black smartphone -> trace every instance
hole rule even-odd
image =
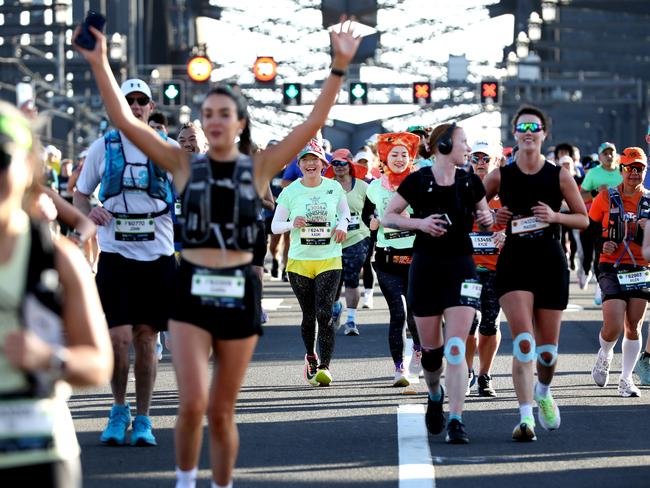
[[[92,26],[102,32],[107,19],[102,14],[92,11],[88,11],[87,15],[84,21],[81,25],[81,30],[75,41],[76,44],[81,47],[88,50],[93,50],[97,41],[94,36],[87,27]]]

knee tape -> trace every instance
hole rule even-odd
[[[459,337],[452,337],[448,339],[448,340],[446,345],[444,349],[444,353],[447,360],[450,364],[455,365],[460,364],[464,360],[465,356],[466,349],[465,342]],[[458,354],[452,354],[452,349],[454,346],[458,348]]]
[[[554,344],[546,344],[536,348],[537,359],[539,363],[544,366],[549,367],[553,366],[556,362],[558,357],[558,346]],[[551,357],[550,361],[546,361],[542,356],[543,353],[549,354]]]
[[[440,347],[432,350],[428,349],[422,349],[422,353],[421,362],[422,366],[425,371],[432,372],[439,370],[442,365],[443,353],[444,348]]]
[[[535,358],[535,341],[533,337],[530,333],[525,332],[518,334],[513,342],[513,355],[521,362],[532,362]],[[521,349],[520,344],[522,341],[526,341],[530,343],[530,350],[528,353],[524,353]]]

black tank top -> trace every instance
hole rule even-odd
[[[499,195],[502,205],[508,208],[513,214],[513,219],[532,216],[532,207],[538,205],[538,202],[543,202],[550,206],[553,211],[558,212],[564,199],[560,187],[560,172],[562,168],[546,161],[541,170],[534,174],[526,174],[522,172],[516,163],[500,168],[501,179]],[[559,228],[557,224],[552,224],[540,234],[546,237],[559,238]],[[506,234],[511,235],[511,227],[509,224]]]

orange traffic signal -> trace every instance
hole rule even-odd
[[[256,81],[265,83],[269,83],[274,81],[276,77],[277,73],[277,64],[273,57],[267,56],[257,57],[257,58],[253,66],[253,71]]]
[[[429,104],[431,101],[431,83],[427,82],[414,82],[412,87],[413,104]]]
[[[190,79],[196,82],[204,82],[210,79],[213,68],[212,63],[207,57],[203,56],[195,56],[188,61],[187,68],[187,72]]]
[[[499,103],[499,82],[494,80],[483,80],[480,84],[480,99],[481,103]]]

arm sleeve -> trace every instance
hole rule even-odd
[[[364,205],[361,216],[362,220],[366,226],[369,226],[371,218],[374,214],[376,207],[374,203],[366,196],[364,203]]]
[[[338,220],[337,229],[342,231],[347,232],[348,223],[349,223],[351,215],[350,212],[349,207],[345,193],[341,193],[337,207],[337,215],[339,216]]]
[[[291,230],[293,227],[293,222],[288,221],[289,215],[289,210],[279,203],[276,207],[274,215],[272,220],[271,229],[274,234],[281,234]]]

